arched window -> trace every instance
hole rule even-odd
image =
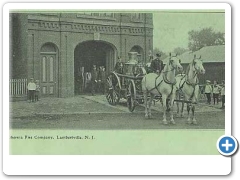
[[[56,52],[56,49],[54,44],[51,43],[47,43],[43,45],[41,49],[41,52]]]

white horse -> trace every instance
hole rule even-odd
[[[189,102],[187,105],[188,116],[187,123],[190,124],[197,124],[197,122],[195,118],[195,112],[194,114],[195,108],[195,104],[198,102],[199,98],[199,87],[198,83],[199,83],[197,75],[200,74],[205,74],[205,70],[202,63],[201,56],[198,58],[197,59],[195,54],[192,62],[190,62],[186,70],[186,74],[184,75],[177,75],[176,78],[177,84],[176,82],[177,90],[177,96],[178,100],[180,99],[180,95],[182,92],[184,99],[182,100]],[[182,104],[181,113],[181,117],[183,116],[184,102]],[[179,106],[177,101],[177,110],[179,114]],[[192,120],[191,122],[191,117],[189,111],[191,110],[192,112]]]
[[[170,57],[161,74],[159,75],[158,75],[154,73],[150,73],[144,76],[142,82],[142,89],[144,97],[145,109],[145,117],[147,118],[151,118],[151,107],[153,99],[155,95],[161,95],[162,97],[163,111],[163,124],[167,124],[166,116],[167,104],[167,100],[169,97],[169,106],[171,114],[171,118],[170,122],[175,125],[175,122],[173,118],[173,112],[172,108],[176,93],[176,88],[175,84],[176,82],[175,75],[175,71],[178,70],[182,70],[182,66],[180,64],[180,59],[177,58],[177,56],[171,56],[171,54],[170,53]],[[150,94],[150,98],[148,101],[148,94]]]

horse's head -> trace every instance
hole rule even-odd
[[[177,53],[176,55],[173,55],[170,53],[169,65],[172,66],[173,69],[177,69],[176,70],[181,72],[183,69],[183,68],[180,63],[181,63],[181,60],[177,57]]]
[[[196,72],[201,74],[205,74],[205,70],[203,66],[203,63],[200,55],[197,59],[196,55],[194,55],[193,64],[193,66]]]

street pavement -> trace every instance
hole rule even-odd
[[[121,99],[118,105],[114,106],[109,105],[104,95],[91,96],[87,95],[80,95],[69,98],[42,98],[39,102],[30,103],[26,101],[18,101],[10,103],[10,128],[13,129],[86,129],[92,130],[137,129],[224,129],[225,125],[225,111],[219,109],[220,105],[212,106],[202,103],[197,104],[196,109],[196,117],[198,121],[199,125],[186,125],[186,106],[185,109],[185,117],[176,117],[176,108],[175,106],[174,114],[176,125],[162,125],[162,105],[158,102],[152,105],[153,112],[152,110],[153,115],[152,119],[145,119],[144,114],[144,107],[142,104],[136,107],[134,112],[129,112],[126,104],[126,100]],[[169,114],[167,114],[167,118],[169,121]]]
[[[187,125],[186,122],[187,117],[186,116],[182,118],[176,116],[176,109],[174,114],[176,125],[162,125],[162,105],[158,102],[152,106],[153,119],[145,119],[144,114],[144,108],[142,104],[136,107],[134,112],[129,112],[124,99],[122,99],[118,105],[114,106],[109,105],[104,95],[89,96],[87,95],[82,95],[69,98],[42,98],[39,102],[30,103],[25,101],[11,102],[10,105],[10,128],[15,129],[86,129],[93,130],[106,129],[110,130],[117,129],[224,129],[225,123],[225,111],[219,109],[220,105],[212,106],[202,103],[198,104],[196,107],[196,116],[199,123],[198,125]],[[169,113],[167,116],[169,121]]]
[[[107,113],[130,113],[126,105],[126,101],[123,99],[121,99],[118,105],[115,106],[109,105],[104,95],[97,95],[93,96],[85,95],[80,95],[75,97],[67,98],[42,98],[40,101],[32,103],[25,101],[10,102],[10,117],[13,118],[22,117],[26,117],[40,115],[65,115],[97,113],[102,113],[100,114]],[[220,105],[215,105],[211,106],[204,103],[199,103],[201,104],[196,105],[196,113],[201,112],[221,112]],[[158,102],[152,105],[153,111],[162,112],[162,105]],[[141,105],[137,106],[134,113],[144,113],[144,107],[141,103]],[[186,105],[185,108],[186,110]],[[175,109],[176,111],[176,106]]]
[[[75,97],[65,98],[42,98],[40,101],[32,103],[25,101],[10,102],[10,117],[14,118],[19,117],[23,117],[39,115],[68,115],[79,114],[100,113],[130,113],[126,105],[126,101],[123,99],[121,99],[118,105],[114,106],[110,105],[107,101],[104,95],[88,96],[90,95],[80,95]],[[220,105],[208,105],[204,103],[196,104],[196,112],[221,112]],[[162,112],[162,105],[158,102],[152,105],[152,109],[157,112]],[[144,105],[140,105],[135,109],[135,113],[144,113]],[[186,105],[185,108],[186,110]],[[175,109],[176,111],[176,106]]]

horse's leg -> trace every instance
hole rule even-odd
[[[173,107],[174,99],[175,96],[171,95],[173,96],[171,97],[169,106],[170,110],[170,121],[172,124],[176,124],[175,123],[173,116],[173,111],[174,113],[173,109],[174,105]]]
[[[196,126],[197,122],[195,116],[195,105],[193,103],[192,108],[192,113],[193,121],[192,119],[193,124],[195,124]]]
[[[166,124],[164,125],[168,124],[166,118],[167,102],[167,96],[166,95],[162,95],[163,109],[163,124]]]
[[[145,118],[148,118],[148,95],[147,91],[143,91],[144,100],[145,108]]]
[[[176,102],[177,108],[177,113],[179,116],[180,113],[179,108],[179,104],[180,103]]]
[[[182,102],[181,113],[181,117],[185,116],[184,115],[184,102]]]
[[[187,105],[188,116],[187,123],[190,124],[191,124],[191,120],[190,113],[191,106],[189,102]]]
[[[152,116],[151,112],[151,108],[152,102],[154,98],[154,94],[150,93],[150,98],[148,104],[148,118],[151,118]]]
[[[179,114],[179,106],[178,101],[176,102],[177,106],[177,114]],[[176,92],[176,96],[177,98],[175,99],[179,100],[179,94],[177,90]]]
[[[177,108],[177,115],[180,117],[179,102],[178,101],[176,102]],[[180,95],[177,91],[177,96],[176,94],[177,100],[180,100]]]

